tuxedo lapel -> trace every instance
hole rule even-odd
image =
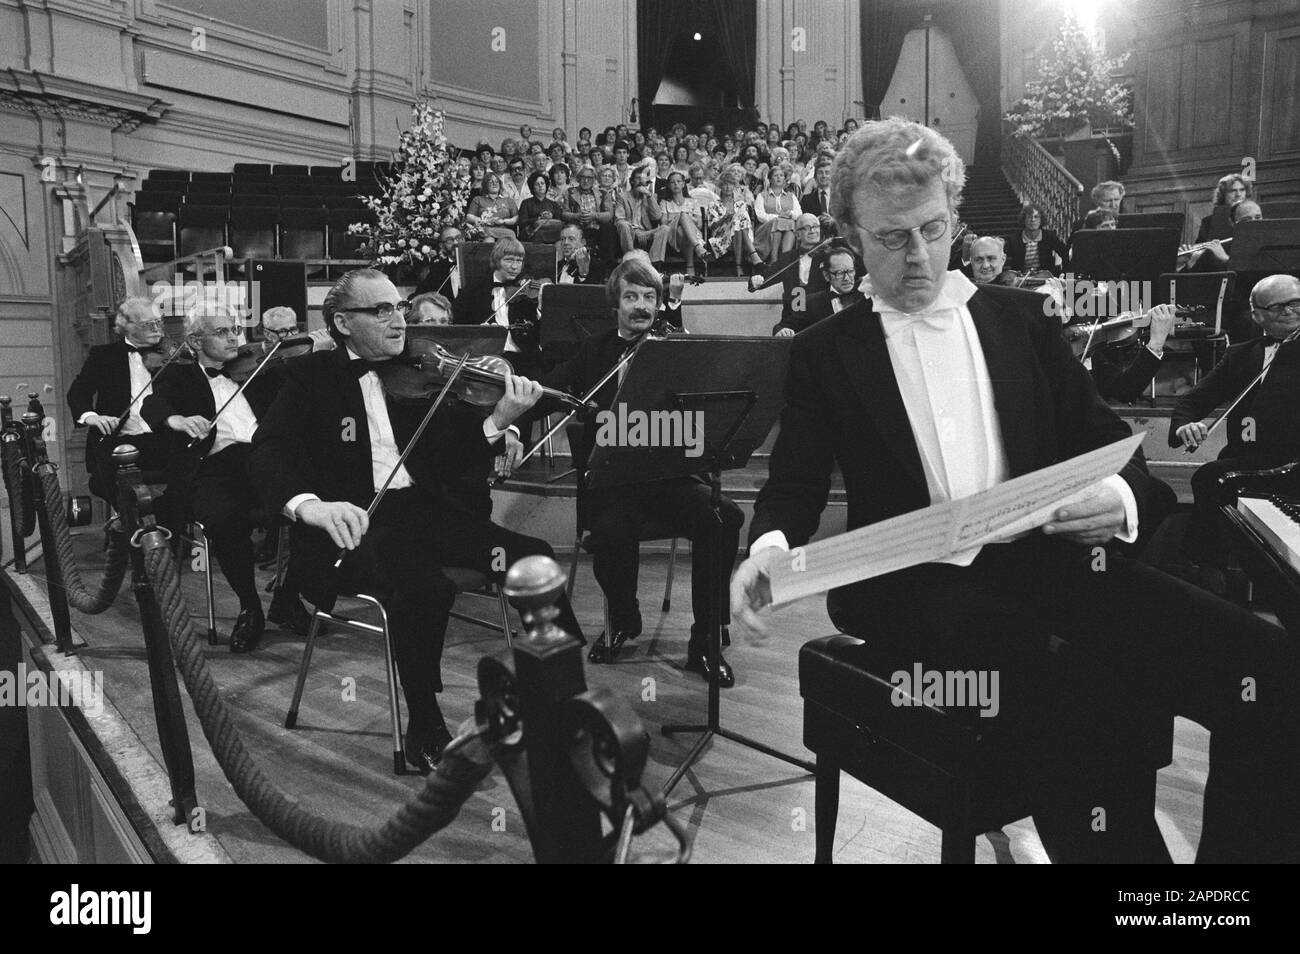
[[[1002,314],[993,300],[981,292],[977,292],[968,303],[990,378],[1010,475],[1014,477],[1030,472],[1041,465],[1035,459],[1033,437],[1030,429],[1024,426],[1024,410],[1034,405],[1033,386],[1027,371],[1033,365],[1033,355],[1025,353],[1023,337],[1012,333],[1019,325],[1014,316]]]
[[[365,472],[369,483],[371,455],[371,444],[366,410],[360,384],[351,366],[350,351],[345,347],[339,347],[330,352],[336,385],[331,389],[341,400],[341,412],[334,438],[340,448],[342,457],[351,461],[342,464],[346,473]],[[350,435],[347,425],[349,421],[354,422]],[[367,487],[368,492],[373,492],[373,487]]]
[[[840,312],[841,316],[852,314],[848,332],[837,337],[837,350],[844,374],[858,394],[864,407],[876,424],[885,444],[902,465],[909,480],[922,488],[927,486],[918,450],[889,355],[879,317],[868,302],[863,300]]]

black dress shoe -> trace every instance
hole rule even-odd
[[[250,609],[241,611],[237,617],[231,636],[229,647],[231,653],[248,653],[254,651],[260,642],[265,628],[265,619],[262,611],[259,607],[254,610]]]
[[[588,661],[597,664],[612,662],[619,648],[630,639],[634,639],[639,636],[641,631],[639,627],[635,631],[624,629],[614,628],[606,646],[604,631],[591,645],[588,655]]]
[[[684,668],[689,671],[702,673],[708,683],[713,677],[708,658],[707,647],[692,644],[688,647],[687,660]],[[734,686],[735,680],[734,672],[727,661],[719,653],[719,664],[717,676],[719,688],[730,688]]]
[[[289,596],[278,593],[273,598],[267,614],[267,620],[281,629],[288,629],[304,639],[308,634],[312,620],[312,615],[308,613],[297,596]]]
[[[407,762],[422,775],[427,775],[434,770],[439,762],[446,747],[453,739],[446,725],[440,725],[427,732],[414,732],[409,728],[404,740],[404,752]]]

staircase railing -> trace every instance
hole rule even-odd
[[[1067,236],[1071,225],[1080,218],[1083,186],[1059,161],[1030,136],[1010,135],[1002,138],[1001,165],[1005,178],[1021,202],[1035,205],[1043,212],[1043,226],[1052,229],[1063,237]]]

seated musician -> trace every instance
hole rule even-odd
[[[1217,408],[1231,404],[1268,365],[1267,373],[1234,408],[1223,425],[1226,445],[1216,460],[1201,465],[1192,478],[1194,514],[1182,549],[1192,564],[1202,568],[1198,581],[1212,588],[1223,587],[1222,568],[1226,546],[1217,529],[1218,478],[1230,471],[1268,468],[1300,459],[1300,417],[1295,410],[1300,399],[1300,344],[1282,342],[1300,327],[1300,278],[1278,273],[1258,281],[1250,295],[1250,319],[1263,330],[1263,336],[1231,346],[1217,367],[1190,391],[1181,396],[1170,415],[1169,446],[1198,446],[1205,442]]]
[[[460,292],[461,286],[457,255],[457,250],[463,242],[463,235],[460,229],[449,225],[443,228],[440,234],[439,245],[422,280],[416,288],[416,294],[435,292],[454,302]]]
[[[856,267],[856,258],[848,247],[831,246],[818,256],[818,265],[830,287],[810,294],[806,298],[802,321],[779,324],[773,334],[783,337],[792,336],[817,322],[862,300],[863,295],[858,286],[860,276]]]
[[[557,248],[559,263],[557,280],[559,284],[603,284],[603,270],[597,261],[593,261],[593,255],[587,245],[585,236],[581,227],[575,223],[568,223],[561,232]]]
[[[784,408],[767,482],[758,495],[750,533],[750,555],[732,577],[732,614],[761,638],[759,610],[772,602],[768,574],[816,532],[837,462],[847,491],[849,530],[968,495],[1129,435],[1130,427],[1105,405],[1034,296],[992,285],[977,286],[948,270],[950,230],[965,177],[964,165],[947,139],[921,124],[892,119],[866,123],[837,156],[830,193],[839,231],[860,252],[872,281],[873,297],[819,323],[792,342]],[[1115,552],[1096,573],[1093,549],[1135,535],[1146,515],[1147,474],[1140,450],[1119,473],[1095,484],[1095,495],[1057,510],[1041,529],[835,590],[837,625],[871,642],[873,657],[914,661],[929,671],[988,671],[1000,673],[1000,713],[979,723],[1069,770],[1069,754],[1047,744],[1096,735],[1099,716],[1079,675],[1093,659],[1132,687],[1134,699],[1199,721],[1212,732],[1212,751],[1198,861],[1300,861],[1300,720],[1300,674],[1286,633],[1242,609]],[[1069,778],[1069,794],[1034,815],[1035,828],[1052,860],[1171,861],[1154,818],[1155,774],[1136,767],[1134,752],[1113,751],[1115,771],[1102,778]],[[1053,635],[1069,642],[1079,664],[1053,652]],[[1096,828],[1096,806],[1105,806],[1106,831]],[[1259,691],[1242,703],[1244,678]],[[819,572],[811,552],[800,569]]]
[[[639,558],[637,532],[646,521],[661,523],[692,541],[692,606],[694,614],[685,668],[709,676],[707,659],[708,587],[714,528],[708,483],[685,477],[628,486],[583,490],[588,529],[599,544],[593,551],[593,572],[609,604],[609,645],[614,648],[642,633],[642,620],[636,595]],[[665,292],[659,275],[642,257],[623,261],[611,275],[606,287],[610,304],[616,311],[618,328],[584,339],[574,357],[558,366],[545,378],[547,385],[583,396],[651,329]],[[729,576],[734,560],[743,517],[737,505],[723,497],[723,571]],[[586,423],[580,447],[574,449],[576,467],[583,471],[597,437],[595,421]],[[615,377],[593,398],[602,409],[609,409],[620,382]],[[723,659],[718,674],[721,687],[734,685],[734,673]]]
[[[1119,215],[1126,190],[1122,183],[1114,180],[1108,180],[1097,183],[1089,193],[1093,203],[1093,211],[1108,211],[1117,219]],[[1098,226],[1087,224],[1086,217],[1071,225],[1071,238],[1073,233],[1086,228],[1094,228]]]
[[[657,271],[664,291],[663,299],[658,310],[657,322],[665,332],[684,332],[682,312],[682,298],[684,291],[685,278],[683,273],[675,273],[668,275]],[[645,267],[653,268],[648,252],[642,249],[635,249],[622,256],[621,263],[637,260]]]
[[[1244,200],[1254,198],[1254,182],[1239,173],[1229,173],[1218,180],[1212,194],[1212,212],[1200,220],[1195,243],[1199,245],[1207,242],[1229,238],[1233,236],[1233,227],[1229,214],[1231,209]]]
[[[265,629],[265,619],[254,574],[252,514],[259,498],[245,468],[252,438],[260,417],[274,396],[278,381],[273,375],[258,375],[243,390],[223,373],[223,365],[237,355],[238,318],[233,309],[205,301],[192,308],[186,319],[186,341],[197,356],[197,362],[171,365],[159,375],[141,412],[154,430],[177,433],[179,450],[173,460],[171,484],[177,484],[192,516],[203,524],[212,554],[241,606],[230,639],[230,652],[241,653],[256,650]],[[305,613],[294,591],[276,593],[285,603],[272,606],[291,629],[295,623],[305,631]]]
[[[146,363],[146,356],[157,353],[163,336],[163,323],[153,302],[145,297],[126,298],[116,309],[114,330],[122,340],[91,348],[83,366],[67,391],[68,406],[77,427],[88,427],[85,456],[91,492],[112,504],[116,501],[115,468],[111,455],[115,447],[129,443],[141,451],[140,468],[145,471],[161,471],[168,465],[170,438],[156,433],[140,414],[141,404],[151,392],[151,373]]]
[[[820,224],[816,216],[810,213],[803,213],[795,220],[795,248],[781,255],[761,274],[750,277],[748,287],[751,292],[763,290],[779,280],[783,289],[781,319],[773,333],[785,327],[796,327],[803,318],[796,305],[806,301],[807,295],[828,288],[825,277],[820,269],[814,267],[812,252],[821,241]]]
[[[1015,278],[1003,277],[1007,259],[1005,248],[1005,240],[999,236],[979,236],[970,244],[970,266],[972,277],[977,284],[1014,284]]]
[[[1203,247],[1192,249],[1185,263],[1180,263],[1180,270],[1193,271],[1221,271],[1226,269],[1230,258],[1229,254],[1223,246],[1223,240],[1217,238],[1208,241]],[[1237,224],[1244,221],[1255,221],[1263,218],[1262,209],[1258,202],[1250,199],[1243,199],[1230,207],[1228,214],[1229,224],[1234,231]]]
[[[263,341],[273,344],[278,341],[285,341],[300,334],[296,312],[288,306],[274,306],[263,313],[260,323],[260,336]],[[334,343],[327,330],[322,328],[306,334],[312,341],[314,350],[332,350]]]
[[[518,374],[539,373],[541,356],[538,337],[538,299],[522,286],[521,276],[525,261],[525,248],[517,238],[498,238],[493,245],[490,255],[492,282],[464,289],[453,307],[454,324],[493,324],[508,328],[504,355]]]
[[[412,297],[406,316],[407,325],[448,325],[452,323],[453,306],[447,298],[435,292],[426,292]]]
[[[406,326],[396,287],[378,270],[360,269],[346,273],[327,294],[322,309],[340,347],[333,352],[319,352],[285,363],[283,386],[256,433],[248,468],[269,509],[282,510],[295,519],[293,550],[308,568],[304,593],[320,608],[332,607],[336,593],[367,592],[380,597],[387,612],[400,676],[410,714],[405,743],[406,760],[423,772],[433,768],[450,738],[436,696],[441,691],[440,656],[455,590],[441,567],[472,567],[501,582],[506,567],[525,555],[554,553],[546,542],[517,534],[465,512],[447,499],[445,477],[467,461],[491,459],[499,450],[502,431],[536,402],[541,390],[533,381],[510,375],[502,398],[486,420],[439,411],[404,465],[396,469],[398,458],[430,406],[389,399],[378,369],[384,361],[403,353]],[[560,598],[557,625],[581,640],[582,632],[567,600]],[[365,514],[376,492],[395,471],[390,488],[371,518]],[[348,551],[339,573],[332,569],[340,548]]]
[[[1043,214],[1037,206],[1027,204],[1022,207],[1019,217],[1020,230],[1013,234],[1006,244],[1008,266],[1017,272],[1030,275],[1044,270],[1054,276],[1059,276],[1068,257],[1068,250],[1065,244],[1055,232],[1043,227]]]

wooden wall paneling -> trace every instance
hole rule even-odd
[[[1300,25],[1266,31],[1264,38],[1264,56],[1263,87],[1261,93],[1261,159],[1300,159],[1300,52]]]

